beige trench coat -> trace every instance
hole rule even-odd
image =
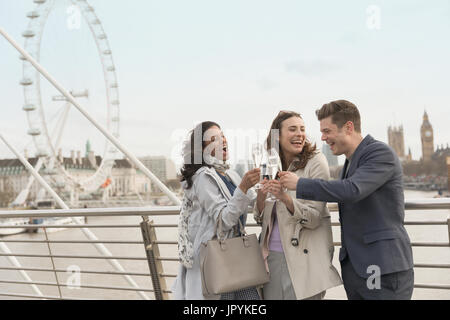
[[[277,216],[281,240],[290,276],[297,299],[304,299],[320,293],[325,290],[342,284],[339,274],[332,264],[334,250],[330,215],[325,202],[296,199],[296,191],[287,191],[293,200],[295,210],[292,216],[282,201],[277,201]],[[329,180],[329,170],[327,161],[324,155],[319,152],[308,161],[305,169],[300,169],[295,172],[299,177],[324,179]],[[268,236],[271,232],[273,222],[271,215],[274,204],[266,201],[264,210],[261,214],[255,205],[254,214],[255,220],[262,225],[261,244],[263,255],[267,260],[268,250]],[[292,238],[298,238],[298,246],[293,246],[291,242]]]

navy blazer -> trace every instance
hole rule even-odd
[[[373,264],[379,267],[382,275],[395,272],[407,270],[413,267],[413,261],[412,250],[409,237],[404,226],[404,200],[402,167],[396,154],[389,146],[367,135],[361,142],[353,154],[348,172],[344,177],[348,163],[347,159],[341,174],[341,179],[328,181],[317,179],[302,178],[298,180],[296,197],[311,200],[333,202],[338,202],[341,227],[341,241],[342,245],[339,255],[339,260],[342,261],[348,256],[355,270],[361,277],[368,278],[374,271],[367,268]]]

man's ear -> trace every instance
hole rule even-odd
[[[354,129],[354,125],[352,121],[347,121],[345,125],[346,132],[349,134],[351,134],[355,131]]]

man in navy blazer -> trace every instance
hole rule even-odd
[[[320,122],[321,139],[329,145],[334,155],[344,154],[346,158],[340,180],[327,181],[318,179],[299,178],[291,172],[280,173],[282,186],[295,191],[297,198],[338,203],[341,228],[341,247],[339,255],[344,285],[348,299],[411,299],[413,290],[414,278],[412,250],[409,237],[404,226],[404,198],[402,178],[402,167],[396,154],[388,145],[375,139],[368,134],[364,139],[361,134],[361,124],[359,112],[355,105],[345,100],[338,100],[326,104],[316,113]]]

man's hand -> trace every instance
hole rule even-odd
[[[295,173],[286,171],[284,171],[279,173],[281,185],[289,190],[296,190],[298,179],[299,181],[299,178]]]

